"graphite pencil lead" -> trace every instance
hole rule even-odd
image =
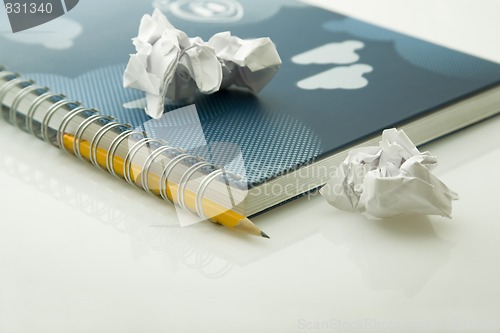
[[[270,238],[265,232],[261,231],[261,236],[265,238],[269,238],[268,239]]]

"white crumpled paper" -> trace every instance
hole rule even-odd
[[[227,87],[234,85],[246,88],[257,94],[273,77],[279,69],[281,61],[275,46],[269,38],[246,40],[233,36],[228,32],[222,32],[215,35],[206,43],[200,37],[190,38],[183,32],[173,27],[159,10],[155,9],[152,15],[144,15],[140,24],[138,36],[132,40],[136,50],[136,54],[131,55],[123,77],[124,87],[137,89],[146,92],[146,113],[154,118],[159,118],[164,111],[164,97],[174,101],[192,99],[198,91],[204,94],[210,94]]]
[[[369,217],[386,218],[408,213],[413,214],[436,215],[451,217],[452,201],[458,199],[458,195],[450,189],[431,172],[437,166],[437,158],[427,152],[421,153],[402,130],[388,129],[383,132],[379,146],[364,147],[351,150],[331,180],[319,191],[329,203],[339,209],[363,213]]]

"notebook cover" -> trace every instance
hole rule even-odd
[[[143,98],[142,92],[122,88],[122,75],[130,53],[135,53],[130,39],[136,35],[141,16],[152,11],[154,6],[161,8],[175,26],[193,36],[200,36],[206,40],[214,33],[227,30],[242,38],[269,36],[275,43],[283,61],[281,69],[270,84],[257,96],[233,90],[225,91],[208,96],[197,96],[195,103],[207,142],[228,142],[238,145],[242,151],[249,185],[258,184],[317,159],[331,154],[348,145],[467,97],[498,84],[500,80],[500,65],[371,25],[355,19],[290,0],[271,1],[251,0],[224,0],[198,1],[198,7],[190,6],[186,0],[154,1],[120,0],[95,1],[87,0],[81,2],[65,15],[36,28],[13,34],[4,11],[0,13],[0,63],[58,92],[137,127],[150,119],[139,109],[123,109],[123,103]],[[180,147],[191,147],[189,132],[177,136],[171,144]],[[183,105],[167,104],[166,111],[177,109]],[[168,128],[176,124],[165,123]]]

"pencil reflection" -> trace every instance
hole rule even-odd
[[[137,194],[135,189],[88,165],[83,164],[78,160],[2,123],[0,137],[1,152],[0,157],[0,170],[22,181],[37,190],[54,198],[120,232],[128,234],[134,241],[145,245],[150,249],[162,253],[166,262],[176,269],[182,264],[190,269],[197,270],[204,275],[211,278],[221,277],[228,273],[234,266],[232,262],[206,251],[197,244],[200,233],[206,233],[205,229],[219,229],[210,224],[184,228],[180,228],[175,209],[169,204],[151,197],[144,193]],[[15,139],[17,146],[32,147],[20,152],[12,145],[6,143]],[[138,195],[147,198],[136,200],[130,198]],[[116,186],[124,186],[120,191],[116,191]]]
[[[415,296],[424,286],[448,261],[453,244],[440,238],[429,218],[420,216],[400,217],[383,221],[369,221],[361,216],[328,209],[328,217],[310,218],[310,212],[321,211],[326,204],[320,197],[309,201],[307,197],[298,200],[292,204],[277,208],[266,214],[264,218],[258,217],[254,220],[272,235],[271,241],[239,234],[207,222],[184,228],[179,227],[175,210],[171,205],[137,190],[99,170],[59,151],[5,124],[0,122],[0,169],[21,180],[42,193],[47,194],[128,236],[132,239],[136,256],[158,253],[169,269],[175,271],[184,267],[197,271],[208,278],[223,278],[237,266],[244,267],[319,234],[335,244],[334,252],[345,246],[349,247],[349,258],[360,268],[365,282],[374,290],[402,290],[409,297]],[[281,209],[287,209],[287,216],[298,215],[292,220],[282,219]],[[22,152],[16,151],[20,146],[28,148]],[[10,141],[16,141],[16,145],[6,144]]]

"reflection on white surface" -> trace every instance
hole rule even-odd
[[[498,242],[496,235],[500,232],[495,195],[500,175],[487,173],[489,162],[499,161],[500,143],[495,137],[500,121],[498,117],[433,144],[431,148],[442,160],[441,177],[463,194],[451,221],[436,217],[370,221],[361,216],[335,211],[319,197],[305,198],[273,210],[253,220],[273,236],[270,240],[248,237],[208,224],[200,224],[187,228],[174,227],[172,207],[98,170],[0,122],[0,263],[0,332],[69,332],[77,328],[87,332],[156,332],[164,329],[175,332],[268,332],[307,332],[310,323],[328,324],[326,332],[378,332],[373,323],[411,329],[418,325],[428,332],[456,331],[495,332],[500,326],[497,318],[500,296],[496,281],[500,278]],[[477,150],[457,156],[455,145],[476,145],[483,136],[492,138]],[[260,320],[243,325],[242,312]],[[464,182],[473,171],[475,182]]]
[[[352,259],[361,269],[366,278],[377,284],[391,286],[392,290],[400,288],[409,292],[426,282],[439,267],[445,264],[450,248],[435,233],[429,221],[416,218],[373,223],[351,214],[345,216],[351,221],[340,225],[328,221],[300,223],[288,229],[286,219],[270,227],[280,237],[264,245],[247,236],[238,235],[219,227],[208,225],[180,229],[177,215],[172,205],[150,198],[134,202],[118,189],[127,184],[119,184],[109,175],[99,172],[104,176],[93,179],[94,171],[91,165],[75,165],[78,171],[69,168],[67,164],[82,163],[2,122],[0,141],[4,147],[0,159],[0,170],[16,178],[45,195],[49,195],[73,209],[77,209],[93,220],[98,221],[120,232],[128,234],[132,240],[134,256],[139,258],[148,254],[152,250],[162,254],[171,267],[178,268],[181,264],[210,278],[220,278],[229,273],[234,266],[245,266],[319,233],[336,244],[340,238],[343,242],[347,240]],[[433,251],[433,260],[424,265],[413,266],[412,270],[402,269],[406,264],[427,256],[429,251]],[[398,232],[417,240],[405,253],[405,247],[398,246],[400,242],[404,245],[405,241],[401,236],[393,237],[392,232]],[[18,150],[6,142],[13,139],[23,146],[34,145],[38,148],[31,151]],[[363,237],[369,227],[372,233],[380,233],[380,238]],[[392,247],[399,249],[397,256],[386,257]],[[401,275],[401,283],[395,283],[401,273],[410,275]],[[86,176],[74,177],[79,171]],[[166,205],[157,210],[157,204]],[[419,236],[428,241],[422,243]],[[424,248],[419,248],[419,244],[426,244]]]
[[[326,237],[333,237],[332,241],[342,243],[349,248],[349,258],[360,268],[363,280],[370,289],[379,291],[390,290],[401,291],[408,297],[415,297],[425,285],[449,260],[453,247],[453,243],[439,237],[434,228],[429,218],[424,216],[401,216],[387,220],[371,221],[347,214],[351,216],[349,223],[344,221],[330,224],[332,230],[333,224],[337,224],[335,232],[325,233]],[[441,222],[447,224],[450,222]]]
[[[200,253],[195,241],[199,234],[198,229],[192,228],[186,231],[176,230],[180,228],[177,215],[172,205],[150,198],[144,200],[133,202],[121,191],[116,189],[127,184],[119,184],[108,174],[95,180],[90,177],[96,173],[90,165],[77,165],[81,162],[7,125],[2,122],[2,153],[0,157],[0,171],[20,180],[34,190],[40,192],[39,196],[48,195],[73,209],[77,209],[92,220],[96,220],[120,232],[128,234],[134,241],[134,251],[148,253],[138,249],[145,245],[151,249],[163,253],[166,259],[173,261],[172,266],[178,266],[179,261],[191,268],[209,276],[215,277],[228,272],[233,264],[225,260],[221,263],[216,262],[214,256],[204,252]],[[37,149],[16,150],[18,146],[27,146],[34,145]],[[17,140],[17,146],[9,145],[8,140]],[[201,228],[202,236],[207,228]],[[15,194],[17,189],[11,189]],[[76,174],[82,171],[82,175]]]
[[[319,197],[287,204],[253,220],[273,237],[269,240],[243,237],[209,224],[200,224],[190,228],[169,228],[173,208],[74,158],[69,157],[0,121],[0,332],[19,333],[210,332],[493,332],[500,332],[500,269],[498,191],[500,176],[497,166],[500,162],[500,116],[423,147],[439,156],[441,164],[436,174],[461,194],[450,221],[438,217],[377,222],[342,212],[335,212]],[[480,13],[475,2],[443,1],[442,8],[476,8],[473,24],[464,25],[471,15],[451,17],[435,9],[435,1],[425,0],[402,3],[396,0],[366,1],[327,2],[350,13],[379,18],[381,23],[415,29],[420,36],[453,41],[460,47],[499,61],[499,44],[491,44],[491,31],[498,31],[497,1],[483,2]],[[451,26],[445,29],[441,22],[445,16]]]

